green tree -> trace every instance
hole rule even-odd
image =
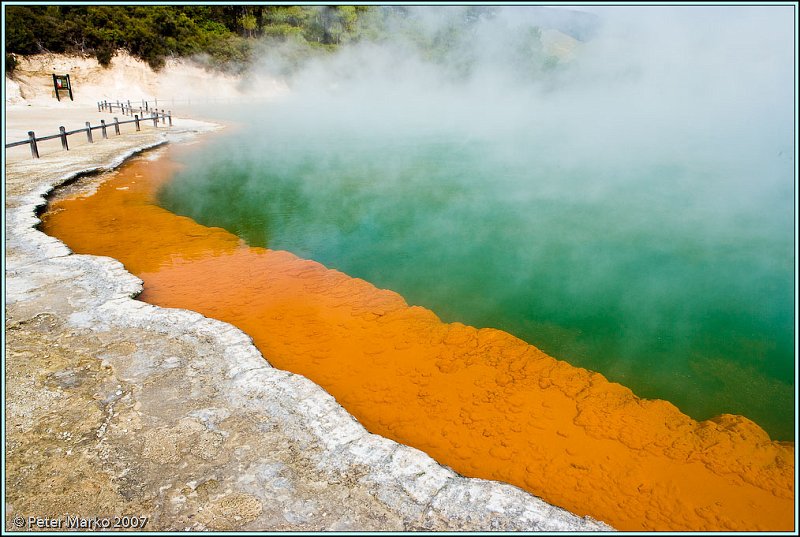
[[[254,37],[254,32],[257,28],[257,20],[255,16],[251,14],[247,14],[241,17],[241,24],[243,28],[246,32],[249,37]]]
[[[187,56],[200,53],[208,54],[214,65],[232,64],[244,65],[251,59],[259,38],[264,36],[301,43],[308,43],[321,50],[330,50],[340,44],[357,39],[364,33],[366,16],[376,9],[366,6],[261,6],[211,5],[207,6],[141,5],[58,5],[7,6],[6,11],[6,52],[25,55],[46,52],[73,52],[95,55],[102,65],[109,65],[116,51],[122,49],[144,60],[155,69],[163,65],[168,56]],[[15,62],[9,61],[6,65],[13,68]]]

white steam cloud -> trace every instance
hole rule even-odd
[[[236,190],[247,194],[242,214],[259,202],[280,206],[262,235],[268,239],[294,236],[296,254],[335,258],[356,268],[369,266],[369,256],[384,255],[395,259],[389,280],[412,287],[428,277],[426,293],[447,307],[456,294],[475,325],[501,310],[522,331],[532,309],[514,299],[524,292],[539,309],[530,319],[531,343],[547,330],[575,340],[559,357],[570,360],[592,346],[592,339],[607,338],[602,371],[620,382],[635,377],[647,396],[667,397],[694,416],[706,417],[723,411],[745,413],[786,439],[792,388],[785,380],[791,375],[794,165],[794,15],[792,6],[674,6],[559,8],[517,6],[479,10],[467,7],[415,7],[386,17],[384,37],[343,45],[335,54],[311,55],[300,45],[266,43],[251,80],[277,76],[285,78],[290,92],[264,105],[216,110],[249,126],[222,152],[228,160],[222,167],[212,152],[192,158],[195,176],[212,169],[237,169]],[[715,395],[698,373],[736,353],[741,375],[753,378],[752,389],[722,380]],[[660,355],[687,363],[655,381],[639,362]],[[722,332],[718,354],[696,355],[694,344],[710,337],[697,331],[700,324]],[[195,202],[194,216],[210,212],[208,199],[191,200],[191,191],[203,192],[200,178],[181,198],[184,210]],[[392,245],[366,243],[370,225],[409,252],[399,256]],[[430,192],[426,215],[405,204],[418,191]],[[581,333],[580,323],[602,325],[613,335]],[[403,270],[423,258],[432,264],[424,273]],[[451,257],[446,273],[434,254],[438,248]],[[382,285],[383,274],[353,274]],[[498,305],[471,290],[487,287]],[[763,394],[763,385],[782,386],[780,393]],[[437,159],[439,153],[452,155],[446,170]],[[302,205],[303,218],[292,220],[291,211]],[[484,270],[478,278],[468,273],[472,264]],[[492,222],[485,227],[474,224],[480,217]]]

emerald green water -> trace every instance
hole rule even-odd
[[[770,143],[708,148],[699,136],[662,151],[655,146],[583,154],[567,143],[568,133],[547,132],[527,124],[478,136],[473,131],[448,128],[364,128],[300,116],[297,109],[275,105],[268,122],[218,136],[186,161],[187,168],[159,193],[162,206],[207,225],[224,227],[255,245],[290,251],[402,294],[409,303],[428,307],[444,320],[503,329],[572,364],[598,371],[643,397],[667,399],[698,420],[724,413],[742,414],[756,421],[778,440],[794,438],[794,280],[792,163],[776,155]]]

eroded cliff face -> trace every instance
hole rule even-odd
[[[160,99],[163,107],[174,108],[176,104],[183,110],[192,103],[209,103],[223,99],[238,98],[264,98],[265,94],[278,94],[286,91],[285,84],[273,79],[260,78],[258,82],[259,94],[242,92],[242,80],[237,77],[205,69],[199,64],[180,59],[169,59],[162,70],[156,72],[143,61],[133,57],[124,50],[117,50],[109,67],[100,66],[95,57],[77,55],[45,53],[27,56],[16,56],[18,63],[11,77],[5,77],[9,103],[48,105],[68,110],[77,103],[91,105],[104,100],[115,102],[122,97],[148,99],[153,106],[153,99]],[[74,100],[56,101],[51,74],[70,74]]]
[[[774,442],[754,423],[740,416],[725,415],[698,424],[668,402],[644,400],[599,374],[573,367],[506,333],[441,322],[433,312],[409,305],[397,294],[285,252],[250,247],[223,229],[205,227],[155,206],[155,191],[177,168],[168,160],[139,161],[126,165],[117,176],[98,187],[95,194],[53,201],[42,230],[64,241],[73,251],[114,257],[145,282],[141,299],[160,306],[190,309],[237,326],[251,336],[266,359],[277,367],[304,375],[326,389],[370,431],[418,448],[464,475],[506,481],[579,515],[590,515],[623,530],[791,530],[794,526],[794,444]]]

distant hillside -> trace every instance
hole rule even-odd
[[[109,65],[116,50],[124,50],[144,60],[154,68],[161,68],[167,57],[205,54],[217,65],[242,65],[248,63],[256,39],[266,36],[282,39],[291,39],[319,47],[332,47],[358,37],[360,27],[359,19],[371,9],[366,6],[260,6],[256,5],[168,6],[143,5],[135,6],[107,6],[31,5],[6,7],[6,50],[7,70],[13,70],[15,63],[12,54],[31,55],[45,52],[90,54],[96,56],[101,65]]]
[[[161,69],[168,57],[204,57],[207,65],[229,71],[243,71],[252,61],[263,40],[290,41],[299,46],[292,60],[297,64],[317,52],[332,51],[342,44],[360,40],[387,41],[399,35],[412,43],[426,57],[446,63],[452,58],[451,52],[470,44],[472,28],[494,18],[504,8],[495,6],[455,6],[449,7],[389,6],[171,5],[29,5],[6,7],[6,72],[14,71],[18,57],[44,53],[68,53],[94,56],[102,66],[109,66],[118,50],[146,61],[154,69]],[[593,36],[599,24],[599,18],[587,12],[527,5],[523,11],[531,30],[521,29],[518,36],[499,36],[498,41],[507,53],[527,56],[545,65],[553,65],[569,56],[575,47],[569,40],[586,41]],[[536,57],[546,39],[556,31],[559,37],[553,53],[541,58]],[[427,16],[434,12],[445,15],[437,25],[431,26]]]

